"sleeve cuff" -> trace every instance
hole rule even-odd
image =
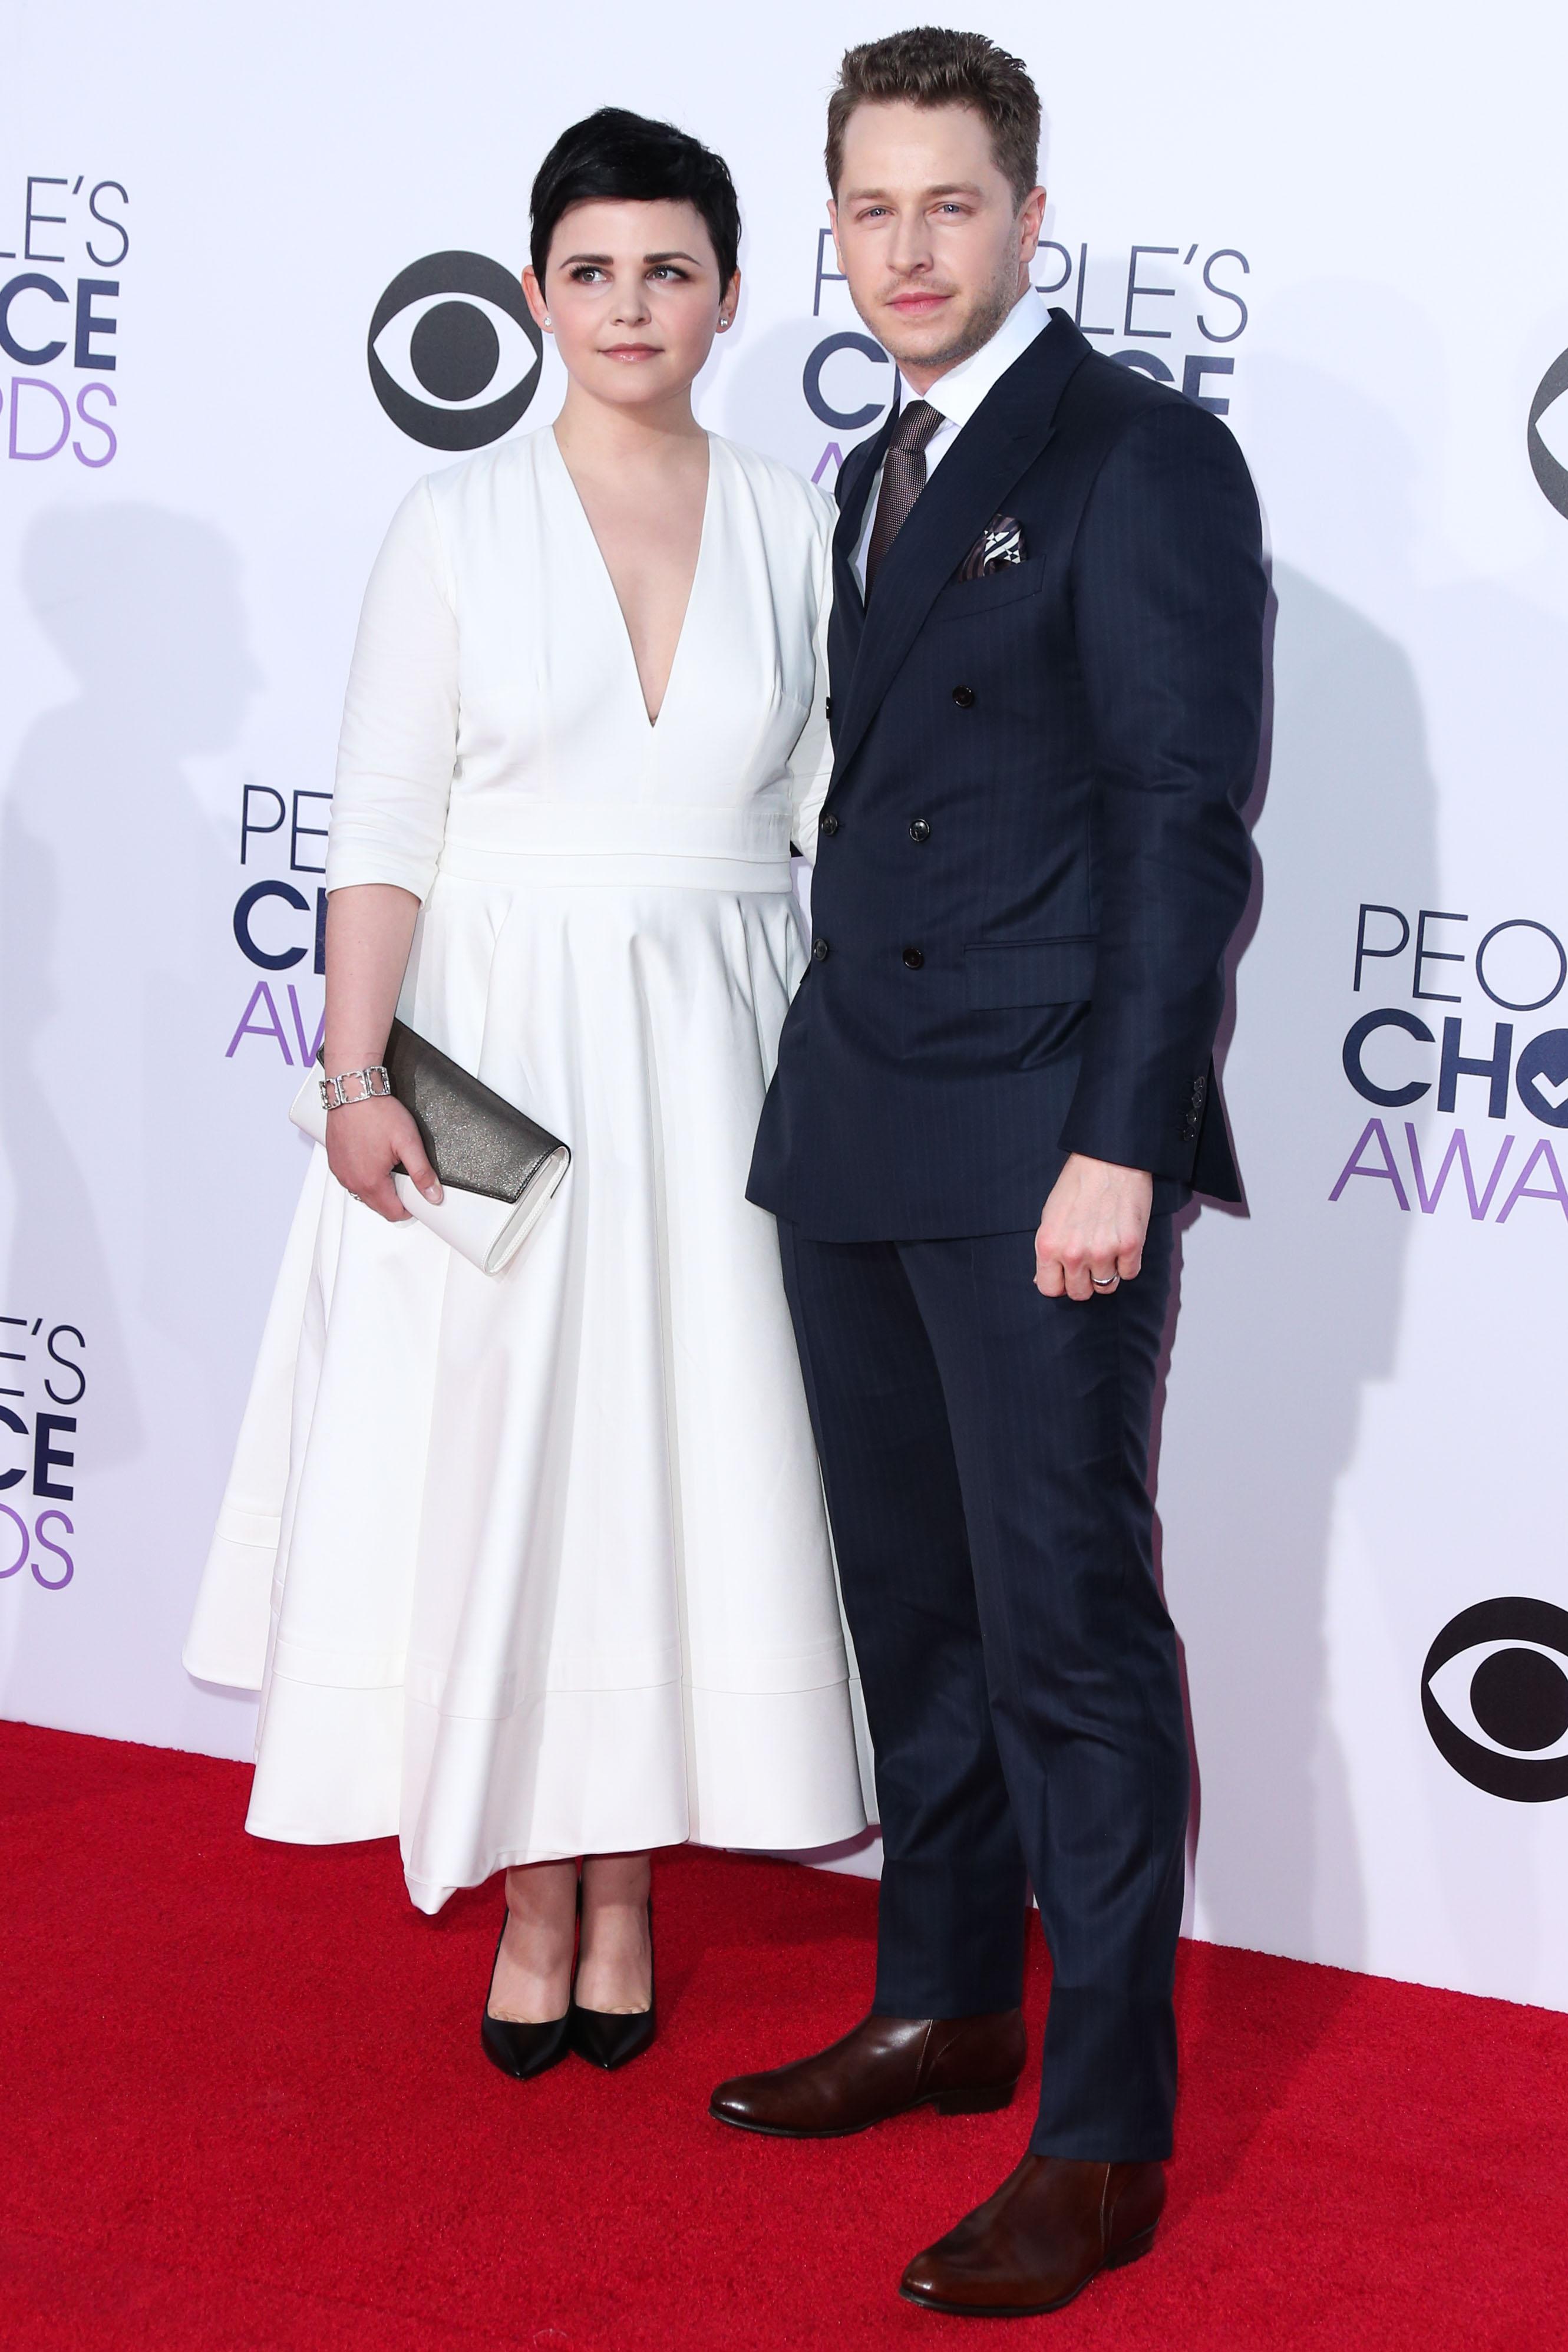
[[[384,844],[359,845],[351,844],[329,845],[324,886],[329,894],[342,888],[373,884],[389,885],[407,891],[423,903],[435,877],[436,863],[434,859],[402,856],[389,851]]]

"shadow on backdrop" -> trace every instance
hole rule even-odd
[[[197,1188],[213,1178],[196,1145],[202,1123],[199,1041],[210,1021],[214,982],[233,980],[224,923],[211,919],[233,890],[228,866],[181,763],[230,747],[258,676],[247,650],[235,550],[206,523],[146,504],[45,510],[26,533],[20,567],[26,602],[76,681],[71,698],[37,719],[25,738],[7,789],[0,840],[0,988],[4,993],[4,1139],[16,1204],[7,1296],[49,1320],[68,1319],[86,1334],[78,1459],[92,1476],[143,1455],[153,1430],[163,1456],[133,1527],[93,1531],[98,1559],[115,1571],[96,1593],[94,1645],[110,1646],[118,1619],[131,1640],[159,1601],[127,1574],[176,1523],[169,1489],[186,1445],[204,1432],[169,1419],[204,1391],[223,1298],[222,1265],[212,1263],[213,1205],[191,1213]],[[144,1342],[149,1327],[193,1360],[175,1396],[161,1395]],[[27,1704],[23,1659],[13,1654],[5,1698]]]
[[[1171,1554],[1172,1596],[1191,1666],[1193,1730],[1204,1773],[1197,1874],[1204,1931],[1219,1942],[1355,1967],[1365,1963],[1365,1896],[1344,1756],[1330,1715],[1329,1575],[1336,1494],[1357,1452],[1369,1390],[1394,1372],[1404,1306],[1409,1223],[1347,1218],[1323,1247],[1326,1192],[1358,1125],[1338,1057],[1358,904],[1364,898],[1431,906],[1437,882],[1436,792],[1418,683],[1409,654],[1374,620],[1292,565],[1277,562],[1267,796],[1254,809],[1260,866],[1252,906],[1232,954],[1236,986],[1222,1040],[1249,1210],[1244,1222],[1186,1213],[1186,1303],[1164,1427],[1163,1502],[1180,1539]],[[1366,564],[1410,593],[1416,454],[1398,424],[1342,383],[1263,360],[1253,363],[1265,446],[1278,437],[1300,474],[1305,451],[1320,526],[1337,541],[1343,577]],[[1239,2120],[1242,2138],[1274,2102],[1279,2087],[1260,2080],[1257,2117]]]

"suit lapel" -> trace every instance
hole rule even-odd
[[[936,595],[948,582],[1015,482],[1042,451],[1053,433],[1056,410],[1067,383],[1092,348],[1064,312],[1053,310],[1051,327],[1032,342],[996,384],[954,442],[882,563],[875,590],[860,628],[846,709],[836,744],[835,774],[843,774]],[[855,532],[846,537],[848,498],[835,539],[835,593],[843,593],[843,572],[860,608],[852,559],[873,467],[851,489],[856,507]],[[878,437],[879,457],[893,419]]]
[[[835,611],[849,664],[852,667],[857,657],[866,609],[853,560],[862,527],[867,499],[898,412],[895,402],[877,434],[852,452],[839,476],[840,510],[833,537],[833,570]]]

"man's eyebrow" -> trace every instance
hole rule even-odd
[[[959,194],[977,196],[983,194],[977,183],[953,183],[930,186],[921,192],[921,201]],[[869,187],[849,189],[841,201],[849,202],[885,200],[891,192],[881,188]]]

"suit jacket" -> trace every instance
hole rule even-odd
[[[822,1240],[920,1239],[1031,1229],[1069,1151],[1154,1171],[1157,1208],[1176,1206],[1191,1186],[1230,1200],[1240,1194],[1210,1059],[1224,994],[1223,954],[1248,898],[1251,854],[1239,812],[1254,780],[1261,721],[1264,585],[1258,501],[1236,441],[1213,414],[1093,350],[1058,310],[1049,325],[993,388],[936,471],[883,563],[868,610],[851,561],[892,421],[841,469],[830,647],[834,767],[821,821],[814,880],[812,961],[787,1019],[754,1153],[748,1197]],[[988,521],[1002,509],[1022,524],[1026,558],[977,579],[955,576]]]

